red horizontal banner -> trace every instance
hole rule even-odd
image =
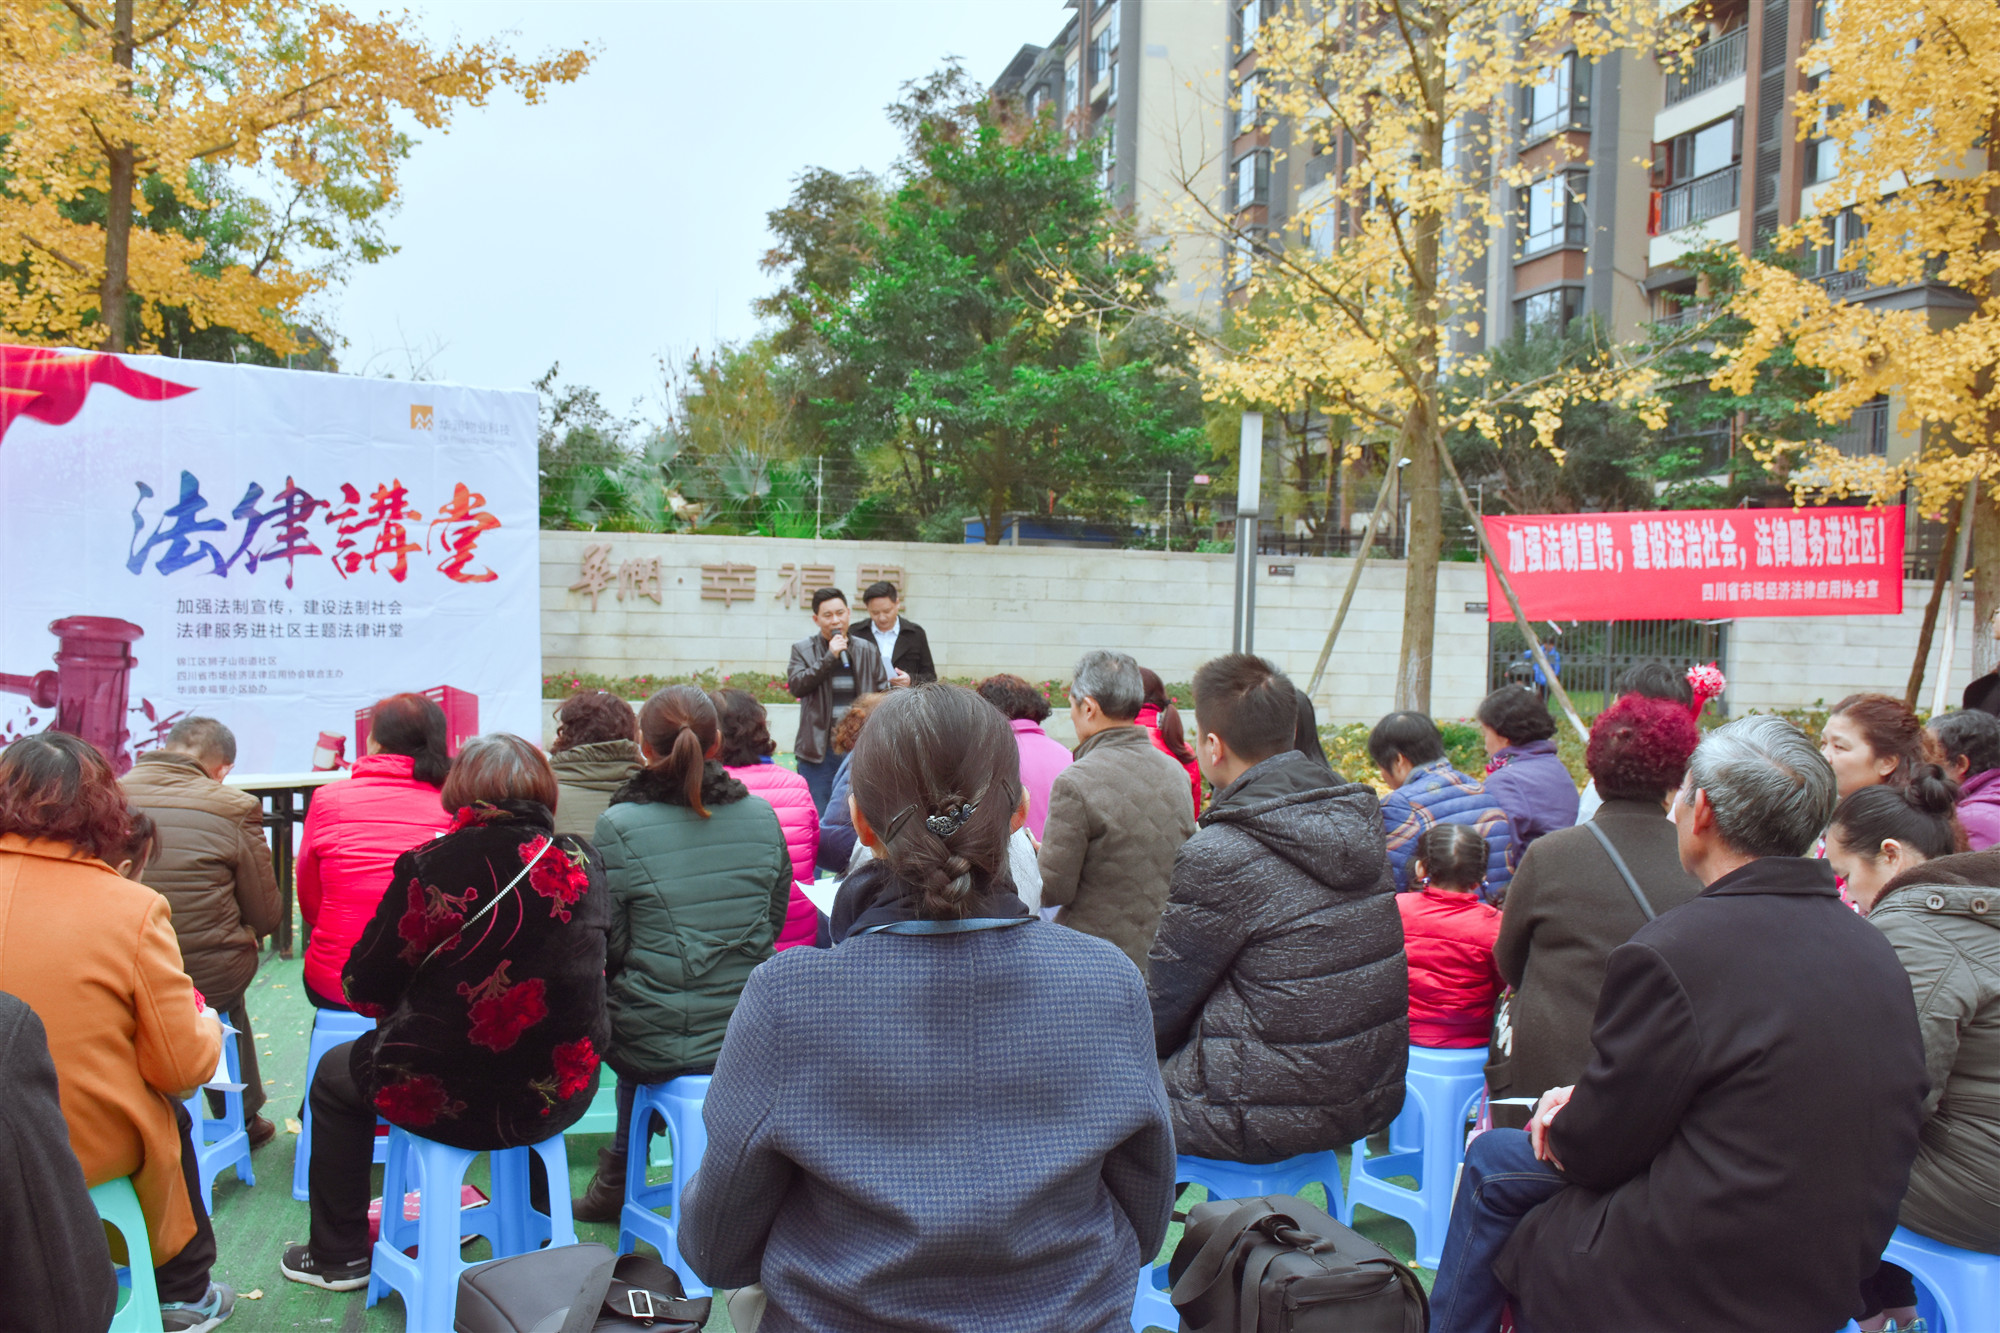
[[[1485,517],[1489,540],[1530,620],[1712,619],[1845,614],[1901,614],[1903,602],[1904,509],[1851,507],[1802,510],[1720,510]],[[1489,621],[1514,620],[1494,570],[1487,568]]]

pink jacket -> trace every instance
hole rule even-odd
[[[1024,719],[1015,719],[1010,723],[1015,733],[1020,756],[1021,782],[1031,797],[1027,825],[1038,843],[1041,839],[1049,809],[1050,792],[1055,778],[1075,760],[1071,751],[1045,733],[1038,723]]]
[[[819,835],[819,814],[804,776],[776,764],[754,764],[726,768],[756,796],[766,799],[776,813],[787,844],[794,880],[811,883],[815,877]],[[794,884],[786,923],[774,945],[779,950],[815,943],[818,927],[818,910]]]
[[[389,885],[394,862],[401,853],[443,833],[451,821],[440,802],[438,789],[413,778],[414,761],[406,755],[376,754],[358,759],[348,779],[328,784],[313,794],[296,866],[297,895],[302,918],[311,931],[304,958],[304,978],[312,990],[327,1000],[343,1000],[340,973]]]

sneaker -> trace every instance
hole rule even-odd
[[[246,1126],[248,1145],[253,1150],[261,1147],[272,1140],[276,1135],[277,1127],[272,1121],[260,1115],[251,1119]]]
[[[350,1291],[366,1285],[370,1277],[370,1263],[367,1257],[342,1265],[329,1265],[317,1259],[306,1243],[286,1247],[281,1258],[281,1272],[290,1280],[332,1291]]]
[[[230,1287],[211,1281],[203,1299],[199,1302],[176,1302],[161,1304],[161,1326],[168,1333],[207,1333],[229,1319],[233,1311],[236,1295]]]

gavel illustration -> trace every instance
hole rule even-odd
[[[130,672],[136,664],[130,645],[145,633],[140,626],[112,617],[74,616],[52,622],[48,629],[60,640],[54,659],[57,668],[28,675],[0,674],[0,691],[25,695],[36,707],[56,709],[55,730],[79,736],[100,749],[120,776],[133,766],[127,749]]]

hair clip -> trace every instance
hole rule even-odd
[[[960,804],[956,809],[949,809],[943,813],[926,817],[925,825],[934,835],[942,839],[951,837],[964,825],[977,810],[977,803]]]

